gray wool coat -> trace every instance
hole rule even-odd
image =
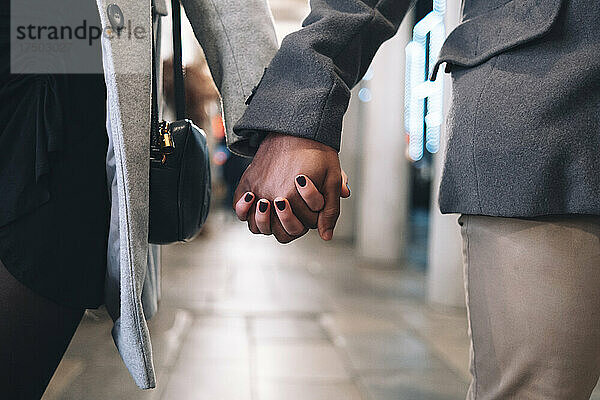
[[[151,113],[152,0],[96,0],[105,34],[102,38],[103,63],[107,92],[107,129],[109,136],[109,151],[107,157],[108,186],[112,188],[111,229],[109,234],[108,267],[106,283],[106,306],[114,321],[112,335],[124,362],[138,386],[143,389],[156,387],[150,339],[146,321],[155,313],[160,292],[160,266],[157,246],[148,246],[149,140]],[[203,48],[212,74],[222,97],[227,133],[227,143],[236,152],[244,154],[246,138],[237,137],[232,131],[233,122],[241,116],[245,107],[244,102],[277,49],[277,44],[270,12],[265,0],[182,0],[183,4],[196,36]],[[109,4],[116,4],[124,15],[125,29],[120,37],[114,34],[107,12]],[[163,0],[156,0],[155,5],[157,13],[166,14],[167,9]]]
[[[526,217],[554,214],[600,214],[600,0],[463,0],[463,20],[448,37],[440,53],[437,68],[445,62],[453,77],[453,102],[448,120],[449,140],[439,198],[441,212],[514,217]],[[339,150],[343,117],[348,105],[351,88],[359,82],[380,45],[395,34],[410,4],[411,0],[311,0],[312,12],[304,22],[305,28],[286,37],[249,102],[248,108],[234,129],[239,135],[251,137],[261,132],[273,131],[313,139]],[[389,132],[390,135],[400,135],[404,132]],[[394,88],[398,95],[404,88]]]

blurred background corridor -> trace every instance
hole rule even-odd
[[[150,322],[158,378],[157,389],[144,392],[137,389],[120,358],[110,336],[111,321],[104,309],[88,311],[45,395],[44,400],[103,400],[107,399],[200,400],[464,400],[468,385],[469,344],[463,290],[460,235],[455,215],[442,216],[437,209],[437,189],[443,155],[426,152],[416,161],[409,159],[404,117],[405,53],[414,25],[432,10],[432,0],[418,0],[396,36],[382,47],[362,81],[355,90],[344,125],[341,159],[352,188],[352,198],[342,201],[342,212],[333,242],[323,243],[314,232],[289,245],[279,245],[273,237],[253,236],[231,211],[232,190],[249,161],[232,155],[225,147],[218,98],[203,57],[189,26],[183,32],[189,108],[196,123],[207,132],[212,146],[214,204],[204,232],[191,243],[163,247],[162,296],[160,311]],[[307,0],[270,0],[279,40],[299,28],[309,9]],[[460,0],[447,0],[446,32],[450,32],[459,20]],[[450,78],[444,77],[444,112],[450,103]],[[163,29],[164,48],[170,48],[170,22],[165,18]],[[171,84],[166,74],[165,90],[168,94]],[[163,65],[171,65],[168,54]]]
[[[269,237],[250,237],[245,226],[234,220],[230,213],[220,212],[213,216],[205,233],[193,243],[166,247],[163,254],[163,298],[158,315],[150,321],[158,378],[158,389],[144,393],[135,387],[112,342],[110,318],[104,312],[88,311],[43,400],[65,399],[266,400],[332,400],[463,399],[467,388],[468,345],[465,314],[460,310],[435,310],[424,304],[424,273],[408,268],[374,268],[362,262],[348,243],[337,241],[325,246],[316,234],[287,246],[281,246]],[[231,242],[241,245],[232,252]]]

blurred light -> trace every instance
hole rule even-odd
[[[212,159],[213,163],[218,166],[221,166],[225,164],[229,158],[230,153],[228,149],[224,146],[222,145],[218,145],[220,146],[217,146],[213,154]]]
[[[405,128],[409,137],[409,155],[412,160],[416,161],[422,158],[424,144],[428,152],[433,153],[439,151],[441,126],[443,119],[443,74],[438,74],[436,81],[429,81],[427,73],[432,71],[444,41],[445,37],[444,15],[446,8],[446,0],[434,0],[433,11],[416,24],[413,30],[413,39],[406,48],[405,93]],[[427,99],[427,115],[425,115],[425,99]],[[426,61],[427,50],[429,50],[429,57]],[[429,35],[429,49],[427,40]]]
[[[407,87],[406,91],[408,96],[405,100],[405,115],[407,115],[409,139],[409,156],[415,161],[420,159],[423,155],[424,123],[423,125],[424,115],[424,97],[419,96],[418,90],[423,87],[419,85],[424,82],[425,48],[414,41],[411,41],[406,48],[406,54],[407,66],[406,73]]]
[[[213,117],[211,122],[213,135],[216,139],[220,139],[225,137],[225,130],[224,123],[222,117],[220,113],[219,113]]]
[[[372,95],[370,89],[366,88],[361,88],[358,94],[359,99],[364,102],[370,102],[372,99]]]

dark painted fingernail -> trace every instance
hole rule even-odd
[[[251,202],[254,197],[252,193],[247,193],[245,196],[244,200],[247,202]]]
[[[300,175],[296,177],[297,184],[298,183],[301,187],[305,187],[307,182],[306,181],[306,177],[301,175]]]
[[[275,202],[277,207],[280,211],[284,211],[286,207],[286,205],[285,201],[281,200]]]
[[[268,202],[266,201],[262,201],[262,199],[259,203],[259,211],[262,213],[266,212],[268,207]]]

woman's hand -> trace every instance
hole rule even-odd
[[[280,134],[270,133],[262,142],[252,162],[244,173],[236,190],[234,204],[247,192],[253,193],[257,200],[263,199],[269,202],[269,208],[263,212],[256,210],[256,204],[252,205],[247,215],[248,228],[254,233],[272,233],[281,243],[287,243],[303,235],[309,229],[318,228],[320,236],[326,240],[330,240],[339,215],[340,185],[341,170],[337,151],[328,146],[310,139]],[[310,177],[323,196],[324,204],[322,210],[316,212],[308,207],[296,189],[294,180],[300,173]],[[277,198],[286,198],[295,217],[301,222],[304,229],[299,233],[292,235],[286,231],[271,203]],[[270,230],[266,228],[266,217],[269,217]]]
[[[254,217],[259,233],[270,235],[272,233],[271,228],[272,208],[274,213],[286,232],[291,236],[298,237],[302,236],[307,230],[302,223],[295,215],[287,198],[283,197],[275,197],[273,204],[266,199],[260,199],[255,208]],[[318,190],[312,180],[303,173],[295,177],[295,185],[297,192],[310,210],[317,213],[323,210],[325,204],[325,200],[323,196]],[[248,221],[248,215],[256,200],[254,193],[250,192],[246,192],[237,202],[234,207],[238,218],[242,221]],[[348,182],[348,178],[345,172],[341,169],[341,181],[340,196],[344,198],[350,197],[351,192]]]

